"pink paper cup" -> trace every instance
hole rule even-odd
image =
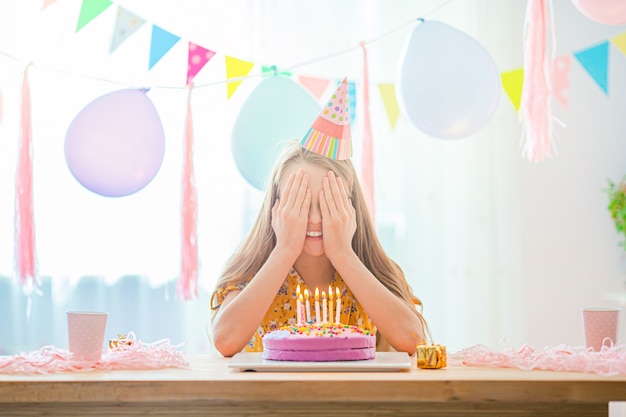
[[[617,344],[618,323],[620,308],[581,308],[586,348],[595,351],[600,351],[603,346],[612,346]]]
[[[87,361],[97,361],[101,359],[108,313],[98,312],[89,312],[73,311],[67,312],[68,328],[69,350],[73,355],[73,359]]]

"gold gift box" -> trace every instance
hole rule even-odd
[[[437,344],[433,344],[431,345],[417,345],[417,367],[425,369],[437,369],[447,367],[447,355],[445,346]]]

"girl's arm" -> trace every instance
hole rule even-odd
[[[212,333],[215,347],[225,356],[231,356],[241,351],[257,330],[269,307],[297,258],[301,254],[306,235],[308,214],[311,201],[311,193],[308,187],[308,177],[301,169],[290,176],[285,188],[284,198],[276,200],[272,209],[272,227],[276,236],[276,244],[265,263],[243,290],[227,293],[213,323]]]
[[[364,265],[353,250],[351,242],[356,230],[356,219],[355,210],[349,199],[341,178],[336,178],[332,170],[324,179],[323,187],[320,193],[320,209],[322,213],[324,244],[325,254],[359,301],[382,335],[394,349],[412,354],[416,351],[416,345],[424,340],[423,324],[419,318],[404,301],[387,289]]]

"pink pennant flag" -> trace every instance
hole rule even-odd
[[[189,41],[188,54],[188,61],[187,80],[186,85],[189,85],[194,78],[197,74],[203,67],[215,54],[215,52],[193,43]]]
[[[568,109],[569,90],[570,82],[569,78],[572,59],[571,55],[567,54],[559,57],[556,57],[553,64],[553,93],[555,97],[564,108]]]
[[[363,50],[363,107],[363,134],[361,168],[361,179],[367,204],[372,220],[375,221],[375,211],[374,168],[374,158],[371,122],[369,107],[370,100],[369,91],[369,78],[367,52],[365,42],[360,43]]]
[[[524,36],[524,74],[521,103],[521,118],[523,123],[522,134],[522,154],[531,162],[539,162],[548,157],[552,157],[555,150],[555,145],[553,141],[553,119],[550,103],[552,84],[552,56],[550,41],[554,39],[552,23],[547,0],[528,0],[525,19]],[[548,40],[548,32],[551,36]]]
[[[193,83],[189,83],[188,88],[186,119],[184,136],[183,157],[182,197],[181,208],[182,225],[181,248],[181,270],[177,285],[178,295],[185,300],[189,300],[197,296],[198,260],[197,235],[197,196],[193,160],[193,125],[191,105],[191,95],[193,87]]]
[[[15,209],[15,241],[16,275],[20,283],[28,293],[38,288],[38,279],[35,264],[35,237],[33,207],[33,199],[32,134],[30,90],[28,76],[28,68],[24,71],[21,94],[21,115],[19,145],[19,152],[15,187],[16,200]]]
[[[57,0],[44,0],[42,6],[42,10],[44,9],[56,1]]]
[[[298,78],[300,84],[312,93],[315,98],[319,100],[328,87],[330,80],[326,79],[311,77],[304,76],[300,75]]]

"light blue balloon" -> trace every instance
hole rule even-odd
[[[316,118],[322,108],[310,93],[298,84],[287,77],[279,76],[270,76],[259,83],[242,106],[233,126],[231,140],[231,149],[237,168],[246,181],[259,190],[263,190],[266,179],[276,158],[286,141],[302,138]]]

